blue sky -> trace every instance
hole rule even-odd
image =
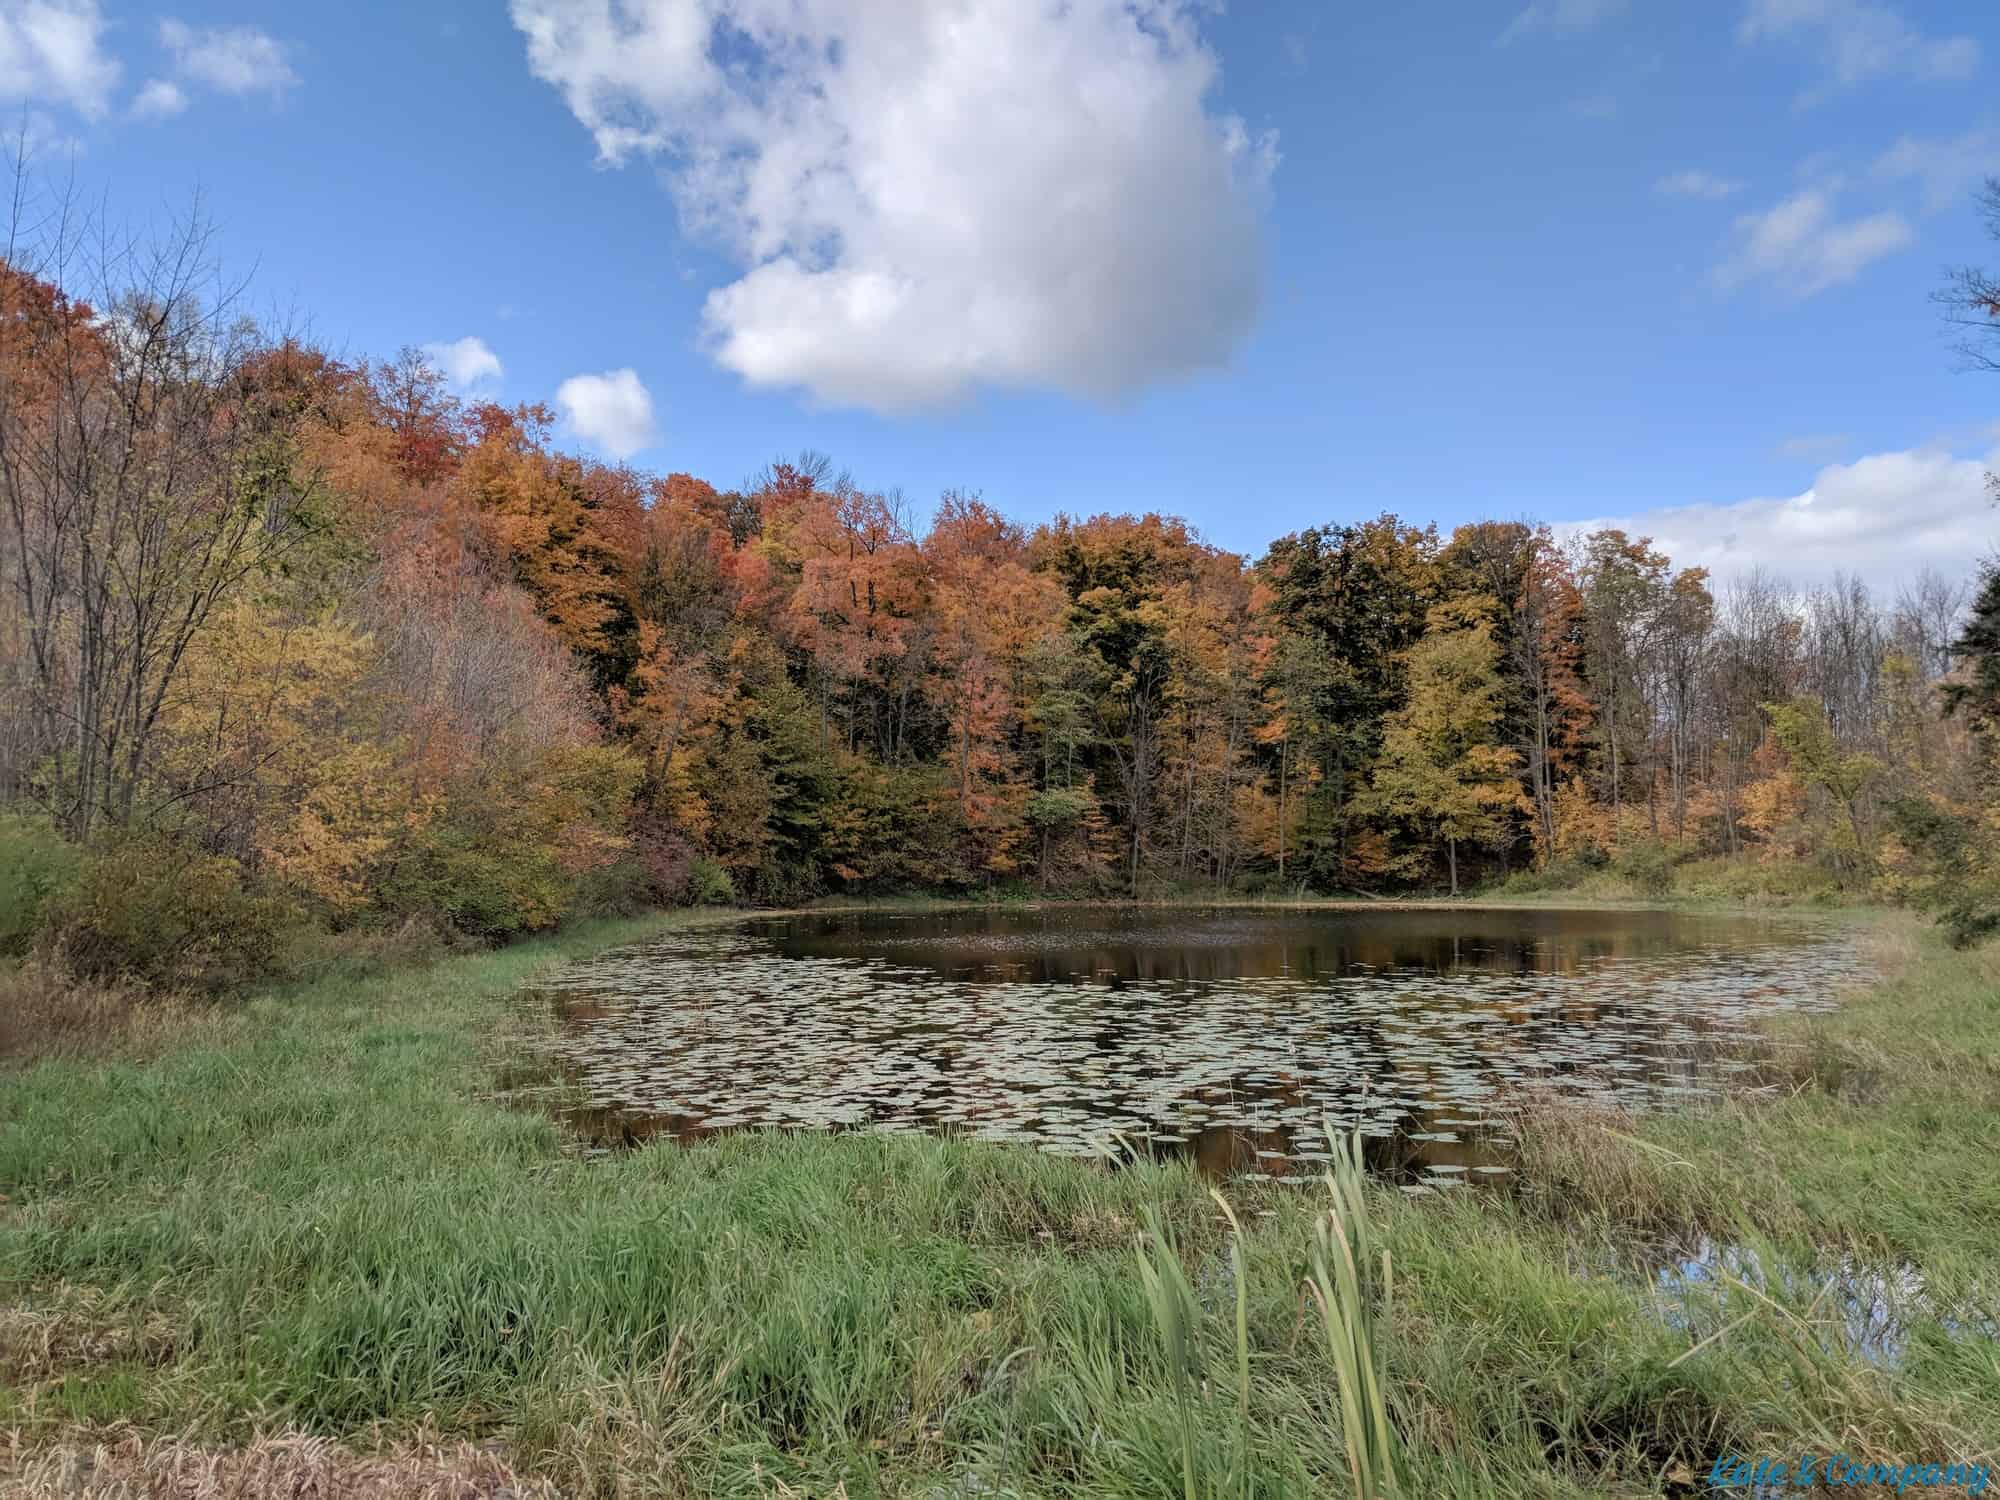
[[[1059,10],[1016,0],[516,0],[511,4],[280,6],[0,0],[0,104],[26,121],[45,165],[73,156],[78,182],[128,218],[174,210],[198,187],[260,307],[307,314],[319,339],[353,355],[460,341],[479,394],[562,404],[576,444],[732,485],[768,459],[811,447],[925,509],[945,487],[973,488],[1014,516],[1156,508],[1186,515],[1217,543],[1254,554],[1283,531],[1388,510],[1445,526],[1480,516],[1627,520],[1723,571],[1760,562],[1805,574],[1853,566],[1885,579],[1929,562],[1958,569],[2000,534],[1983,492],[2000,378],[1959,372],[1929,297],[1947,264],[1999,261],[1971,201],[1981,175],[2000,171],[2000,7],[1968,0],[1523,0],[1405,5],[1082,0]]]

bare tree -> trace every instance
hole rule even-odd
[[[121,237],[62,191],[41,205],[31,190],[25,162],[18,159],[0,286],[0,526],[7,554],[0,567],[17,619],[0,643],[21,649],[7,673],[21,720],[5,732],[32,768],[27,787],[74,837],[133,819],[160,715],[189,647],[219,603],[278,561],[303,532],[299,491],[280,436],[253,401],[259,334],[232,311],[238,290],[217,281],[200,206],[156,240]]]
[[[1972,598],[1971,579],[1950,580],[1934,568],[1924,567],[1913,582],[1900,589],[1893,618],[1893,631],[1914,661],[1924,681],[1935,681],[1949,675],[1954,663],[1954,646]]]
[[[1677,573],[1666,590],[1655,619],[1653,637],[1658,715],[1666,734],[1675,837],[1685,836],[1691,750],[1698,738],[1704,684],[1708,677],[1715,609],[1705,570],[1696,568]]]
[[[1715,776],[1723,806],[1725,842],[1732,853],[1737,847],[1740,794],[1751,775],[1751,762],[1765,731],[1762,704],[1786,700],[1798,689],[1799,645],[1803,630],[1798,604],[1789,585],[1760,568],[1732,582],[1725,599],[1718,637],[1710,653],[1710,694],[1720,742]]]
[[[1962,331],[1955,347],[1969,368],[1990,372],[2000,371],[2000,278],[1978,267],[1964,266],[1948,272],[1945,286],[1932,295],[1944,311],[1947,322]],[[1988,177],[1976,199],[1989,236],[2000,241],[2000,177]]]
[[[1883,624],[1865,580],[1843,572],[1836,574],[1828,586],[1816,590],[1807,598],[1805,612],[1805,686],[1822,703],[1837,735],[1847,744],[1877,744],[1880,698],[1876,687],[1885,646]]]

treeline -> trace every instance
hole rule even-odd
[[[333,931],[421,920],[487,939],[549,926],[580,910],[679,901],[791,902],[839,891],[1065,892],[1458,889],[1478,879],[1617,864],[1646,874],[1704,852],[1812,862],[1851,884],[1918,895],[1991,877],[1999,592],[1927,576],[1886,602],[1852,579],[1802,594],[1760,575],[1724,588],[1617,530],[1566,538],[1524,522],[1484,521],[1446,534],[1384,515],[1284,536],[1254,563],[1212,546],[1170,516],[1098,515],[1024,529],[973,495],[946,494],[928,523],[810,455],[726,491],[687,474],[651,475],[558,452],[543,408],[459,402],[417,353],[380,365],[346,361],[230,317],[197,289],[191,243],[91,302],[66,294],[60,264],[0,268],[0,801],[9,809],[0,945],[56,931],[71,961],[108,970],[232,972],[266,963],[300,921]]]

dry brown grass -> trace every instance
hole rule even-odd
[[[1622,1235],[1638,1237],[1624,1249],[1684,1244],[1702,1233],[1732,1233],[1745,1195],[1759,1196],[1766,1228],[1779,1232],[1803,1227],[1796,1210],[1780,1198],[1752,1185],[1779,1182],[1782,1171],[1748,1128],[1740,1132],[1738,1150],[1724,1179],[1718,1180],[1713,1161],[1691,1162],[1663,1144],[1644,1139],[1645,1123],[1634,1115],[1573,1100],[1528,1096],[1516,1106],[1518,1151],[1515,1192],[1555,1223],[1617,1225]],[[1732,1096],[1711,1107],[1716,1112],[1746,1118],[1762,1106],[1759,1097]]]
[[[1687,1164],[1637,1139],[1637,1121],[1623,1112],[1529,1092],[1514,1105],[1518,1159],[1514,1180],[1517,1192],[1560,1223],[1600,1216],[1615,1209],[1618,1219],[1635,1230],[1650,1231],[1685,1223],[1685,1207],[1672,1176]]]
[[[1921,939],[1925,927],[1909,913],[1898,913],[1870,923],[1861,930],[1859,941],[1862,953],[1871,968],[1883,981],[1900,977],[1919,963],[1922,954]]]
[[[28,1302],[0,1306],[0,1381],[19,1387],[51,1380],[76,1369],[115,1363],[161,1366],[172,1362],[181,1344],[175,1321],[156,1310],[137,1315],[111,1310],[108,1295],[95,1289],[71,1286]]]
[[[498,1447],[417,1437],[380,1453],[361,1453],[320,1437],[287,1432],[261,1436],[239,1446],[210,1447],[116,1430],[56,1443],[27,1443],[18,1432],[0,1440],[0,1491],[17,1500],[539,1500],[560,1494],[549,1482],[518,1475]]]
[[[732,1363],[725,1357],[704,1370],[677,1336],[663,1361],[650,1370],[614,1370],[574,1348],[564,1359],[552,1387],[558,1399],[541,1407],[515,1432],[516,1448],[535,1469],[557,1477],[561,1494],[676,1497],[704,1493],[698,1473],[708,1442],[724,1424],[725,1390]]]
[[[17,967],[0,966],[0,1065],[64,1056],[149,1056],[199,1037],[202,1030],[223,1024],[226,1013],[215,1005],[199,1003],[177,994],[159,994],[130,982],[83,980],[70,975],[53,957],[32,956]]]

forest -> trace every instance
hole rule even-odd
[[[562,452],[547,408],[461,401],[415,350],[381,362],[341,358],[246,319],[212,285],[198,225],[161,249],[92,262],[94,296],[79,295],[79,251],[61,234],[0,268],[0,763],[0,944],[17,952],[46,936],[76,969],[211,986],[276,966],[300,937],[423,926],[479,942],[550,928],[576,914],[695,902],[793,903],[834,894],[1117,895],[1440,892],[1561,886],[1609,869],[1644,894],[1696,861],[1726,859],[1743,889],[1831,890],[1939,905],[1965,938],[1995,922],[1994,722],[2000,715],[2000,577],[1914,577],[1891,598],[1850,577],[1802,590],[1770,571],[1718,583],[1635,536],[1496,518],[1450,532],[1394,515],[1332,517],[1247,559],[1215,547],[1174,516],[1075,513],[1030,528],[974,492],[945,493],[929,514],[806,453],[729,488]]]

